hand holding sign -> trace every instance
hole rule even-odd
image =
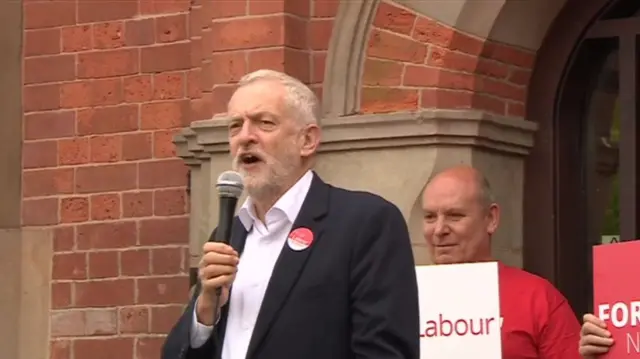
[[[593,251],[594,299],[594,307],[599,318],[585,316],[585,323],[582,329],[580,352],[592,357],[606,353],[606,358],[611,359],[637,357],[640,353],[640,331],[637,327],[640,323],[640,289],[637,285],[637,279],[640,275],[640,266],[637,259],[640,255],[640,241],[635,241],[595,246]],[[626,273],[622,277],[619,273]],[[614,340],[616,345],[611,346]],[[606,326],[601,325],[606,322]]]
[[[608,352],[611,345],[613,345],[613,340],[605,322],[592,314],[586,314],[583,318],[584,323],[581,330],[581,336],[579,350],[581,355],[587,359],[594,358]]]

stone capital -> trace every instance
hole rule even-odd
[[[426,263],[421,232],[421,210],[418,202],[424,185],[433,174],[447,167],[463,163],[469,164],[490,175],[489,179],[495,186],[498,198],[503,202],[504,215],[508,220],[495,240],[497,251],[503,251],[502,256],[511,258],[508,262],[518,265],[521,246],[522,185],[524,180],[524,159],[533,145],[536,124],[521,119],[501,117],[474,110],[426,110],[417,112],[331,117],[322,120],[322,139],[315,171],[327,181],[338,186],[377,193],[397,205],[408,220],[418,263]],[[230,164],[226,117],[216,117],[209,120],[194,122],[175,138],[178,154],[191,168],[191,254],[192,266],[197,264],[201,246],[215,225],[218,214],[215,180],[220,173],[228,169]]]
[[[533,134],[537,128],[535,123],[519,119],[501,117],[474,110],[423,110],[425,111],[374,115],[356,115],[331,118],[322,120],[323,138],[320,153],[350,150],[365,150],[369,148],[391,148],[411,146],[472,146],[517,155],[526,155],[533,144]],[[227,118],[218,116],[209,120],[197,121],[181,131],[174,140],[178,150],[178,156],[184,159],[188,165],[197,165],[214,155],[228,153]]]

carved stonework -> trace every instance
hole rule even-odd
[[[381,195],[396,204],[408,220],[418,262],[427,263],[420,232],[421,218],[419,203],[420,194],[427,180],[436,172],[453,165],[464,163],[473,165],[487,174],[504,209],[502,226],[495,240],[496,255],[517,266],[521,262],[522,228],[522,191],[524,175],[523,158],[532,146],[536,124],[522,120],[498,117],[472,110],[431,110],[418,112],[377,115],[361,115],[329,118],[322,121],[323,137],[316,169],[317,173],[330,183],[348,188],[367,190]],[[197,263],[201,246],[217,221],[218,209],[214,184],[218,174],[229,169],[231,161],[228,152],[226,118],[218,117],[210,120],[195,122],[175,138],[178,153],[192,169],[191,184],[191,244],[192,266]]]

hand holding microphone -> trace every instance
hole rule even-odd
[[[221,174],[217,180],[216,187],[219,193],[219,201],[220,207],[218,225],[213,238],[203,246],[203,254],[199,266],[199,277],[201,285],[201,291],[198,298],[196,311],[199,323],[211,326],[215,324],[220,308],[229,301],[229,289],[235,277],[239,258],[239,254],[229,245],[231,237],[231,231],[237,202],[244,188],[242,176],[236,172],[228,171]]]
[[[201,292],[199,296],[197,312],[199,321],[203,324],[211,326],[221,307],[225,305],[229,298],[229,289],[234,279],[239,259],[238,253],[228,244],[217,242],[206,242],[203,247],[204,254],[200,262],[199,275],[202,287]]]

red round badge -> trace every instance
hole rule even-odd
[[[311,230],[307,228],[297,228],[291,232],[288,238],[287,242],[290,248],[295,251],[299,251],[303,250],[307,248],[312,244],[313,240],[313,234]]]

